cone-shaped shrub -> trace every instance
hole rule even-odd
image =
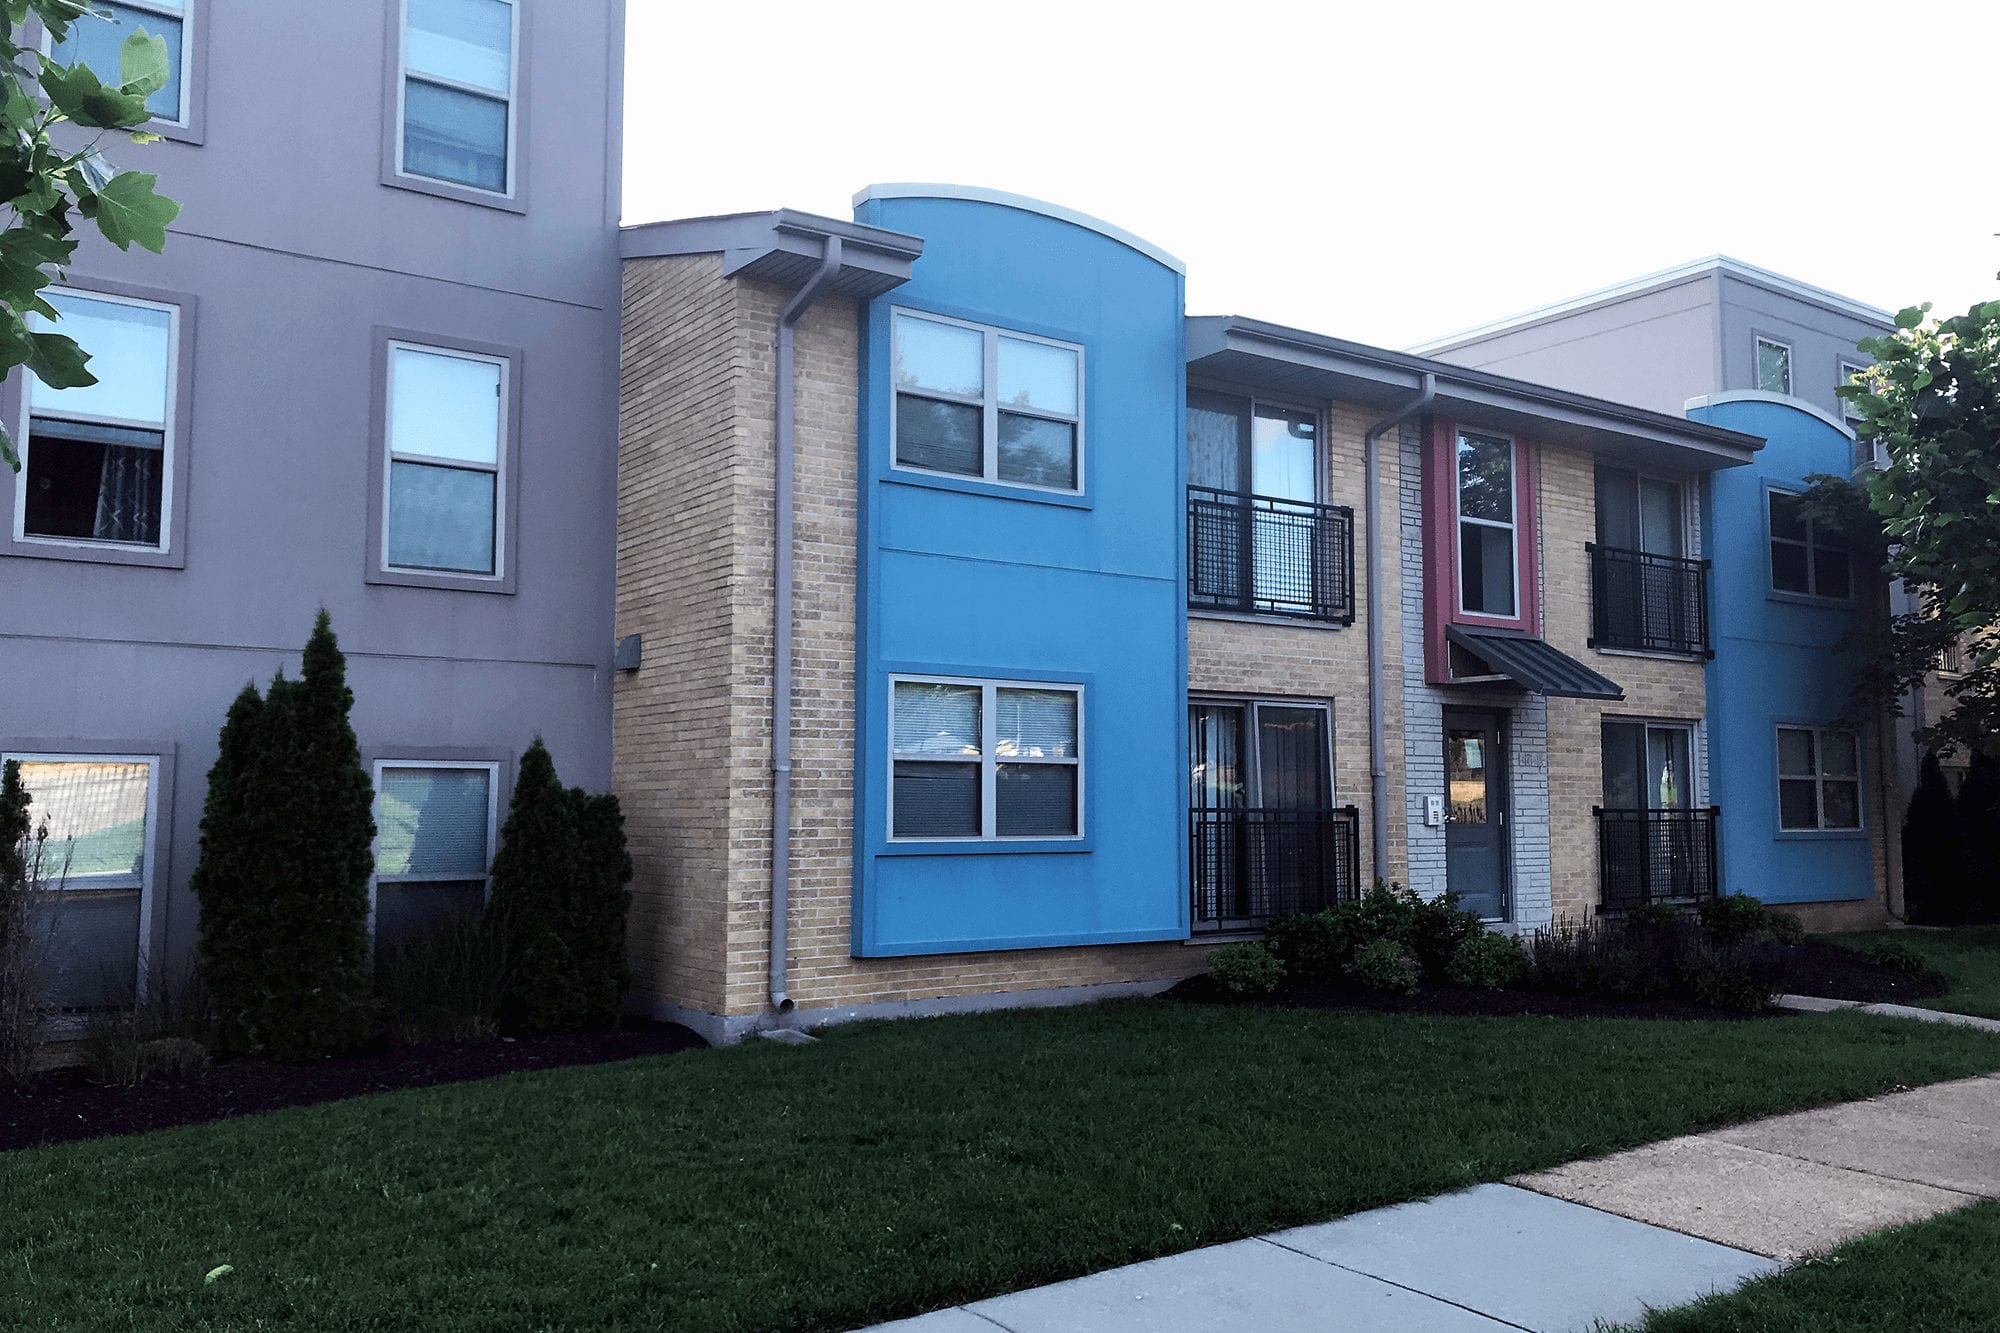
[[[618,1024],[630,978],[626,955],[626,922],[633,865],[626,846],[623,817],[615,794],[592,794],[575,787],[570,793],[578,830],[580,858],[575,888],[571,950],[577,964],[581,1020],[586,1027],[605,1028]]]
[[[1906,917],[1915,924],[1957,924],[1968,918],[1967,905],[1971,887],[1964,832],[1956,803],[1936,756],[1926,756],[1902,828],[1903,873]]]
[[[538,737],[522,758],[491,878],[490,917],[505,943],[508,965],[498,1017],[504,1031],[551,1032],[615,1025],[625,989],[624,926],[630,865],[615,799],[564,789],[546,746]]]
[[[231,707],[210,776],[194,887],[202,904],[200,956],[205,980],[215,1002],[222,1040],[230,1050],[284,1060],[306,1060],[351,1049],[368,1037],[367,893],[372,864],[372,790],[349,719],[353,696],[345,681],[345,663],[323,610],[306,645],[303,675],[296,682],[279,673],[262,699],[248,686]]]
[[[1969,866],[1990,867],[2000,860],[2000,759],[1976,751],[1971,758],[1969,769],[1958,794],[1958,807],[1966,841]],[[1980,875],[1970,888],[1974,898],[1968,905],[1968,914],[1973,919],[1984,921],[2000,920],[2000,886],[1991,875]]]

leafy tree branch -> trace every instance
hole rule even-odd
[[[169,68],[165,39],[139,28],[120,47],[119,82],[108,86],[84,63],[65,64],[44,53],[31,37],[31,20],[59,44],[75,23],[105,21],[80,0],[1,0],[5,31],[0,33],[0,378],[23,366],[52,389],[83,387],[97,382],[87,365],[90,356],[67,335],[31,326],[31,317],[53,322],[60,314],[41,294],[69,263],[75,251],[77,218],[92,224],[114,245],[160,252],[180,205],[156,192],[157,177],[150,173],[112,170],[100,149],[106,134],[119,131],[132,143],[148,143],[159,137],[139,129],[150,118],[146,100],[168,82]],[[51,132],[65,124],[98,131],[76,149],[59,148]],[[21,464],[14,443],[0,423],[0,460],[17,472]]]

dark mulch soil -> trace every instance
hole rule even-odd
[[[388,1091],[481,1079],[522,1071],[597,1064],[682,1051],[707,1045],[694,1031],[676,1024],[630,1021],[615,1031],[511,1039],[474,1039],[377,1048],[311,1065],[285,1065],[253,1060],[223,1060],[201,1074],[185,1078],[156,1078],[131,1087],[92,1085],[77,1071],[50,1073],[26,1095],[0,1090],[0,1151],[174,1127]]]
[[[1171,998],[1198,1003],[1231,1004],[1253,1003],[1286,1008],[1334,1009],[1406,1014],[1429,1014],[1454,1017],[1542,1015],[1571,1018],[1638,1018],[1706,1021],[1787,1016],[1787,1010],[1747,1015],[1676,999],[1629,1001],[1518,990],[1478,990],[1444,986],[1427,988],[1408,996],[1328,984],[1285,984],[1269,997],[1250,1000],[1222,989],[1210,975],[1201,975],[1178,984],[1165,993]]]
[[[1912,975],[1887,969],[1861,952],[1831,944],[1811,940],[1785,951],[1783,990],[1791,994],[1869,1002],[1896,1002],[1940,996],[1949,990],[1948,978],[1936,973]]]

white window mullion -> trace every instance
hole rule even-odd
[[[998,438],[999,405],[998,400],[998,334],[990,329],[984,332],[983,360],[984,392],[982,424],[982,454],[983,480],[998,484],[999,443]]]
[[[998,765],[996,749],[997,697],[995,686],[988,684],[981,687],[981,838],[990,839],[997,837],[997,774]]]

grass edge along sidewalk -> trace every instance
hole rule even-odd
[[[1458,1019],[1208,1008],[1155,1000],[858,1025],[801,1048],[771,1043],[378,1096],[154,1134],[0,1155],[0,1292],[19,1327],[242,1330],[286,1326],[458,1329],[551,1326],[819,1329],[852,1327],[1470,1185],[1719,1125],[2000,1068],[2000,1040],[1986,1034],[1851,1014],[1741,1021]]]
[[[1629,1328],[1626,1333],[1874,1333],[1889,1329],[1913,1333],[1949,1333],[2000,1326],[2000,1221],[2000,1203],[1992,1201],[1856,1239],[1822,1256],[1730,1292],[1655,1314]]]

